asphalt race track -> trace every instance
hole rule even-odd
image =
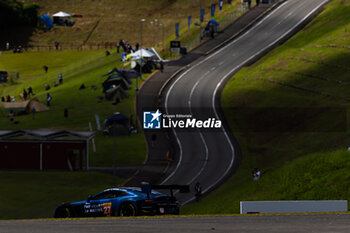
[[[176,114],[180,112],[184,114],[189,114],[198,119],[220,118],[217,107],[223,85],[232,75],[245,65],[259,57],[300,29],[328,0],[288,0],[275,9],[241,36],[215,52],[192,64],[188,69],[178,76],[168,85],[163,94],[163,101],[166,114]],[[201,182],[204,193],[213,189],[224,179],[228,177],[236,160],[236,150],[234,142],[225,129],[214,132],[202,131],[189,132],[177,129],[173,131],[180,149],[178,163],[162,184],[189,184],[192,191],[196,182]],[[188,194],[177,194],[177,198],[184,204],[194,200],[193,192]]]
[[[246,233],[265,233],[292,233],[296,232],[301,233],[310,233],[314,232],[319,233],[345,233],[349,232],[350,226],[350,215],[345,214],[339,215],[285,215],[263,216],[239,216],[195,217],[164,217],[142,218],[110,218],[71,220],[31,220],[9,221],[0,221],[0,233],[95,233],[106,232],[110,233],[114,232],[161,233],[179,233],[192,233],[197,232],[206,233],[225,232],[229,233],[233,232]]]

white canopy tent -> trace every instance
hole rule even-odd
[[[70,17],[71,15],[67,13],[61,11],[53,15],[53,17]]]
[[[143,49],[140,49],[137,51],[131,54],[130,55],[131,58],[134,59],[140,59],[141,55],[142,52],[142,56],[143,58],[147,58],[154,57],[155,55],[155,54],[147,50],[142,48]]]

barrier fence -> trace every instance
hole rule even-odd
[[[81,51],[98,50],[109,50],[116,49],[116,46],[117,42],[113,43],[108,43],[81,45],[69,45],[65,44],[59,45],[58,50],[53,44],[52,46],[48,45],[31,45],[23,47],[22,48],[23,51],[46,51],[65,50],[77,50]],[[14,48],[11,49],[11,50],[12,51]]]

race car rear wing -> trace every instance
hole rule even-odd
[[[141,189],[143,193],[147,193],[147,197],[148,196],[152,189],[159,190],[170,190],[170,193],[172,197],[173,195],[173,190],[179,190],[180,193],[189,193],[190,191],[189,185],[151,185],[147,183],[148,184],[142,184]]]

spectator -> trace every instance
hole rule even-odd
[[[82,90],[86,88],[87,87],[83,84],[85,83],[81,84],[81,87],[80,85],[79,90]]]
[[[122,47],[124,52],[126,52],[125,41],[124,40],[120,40],[120,42],[119,43],[121,47]]]
[[[251,9],[251,0],[248,0],[248,8]]]
[[[136,43],[135,48],[137,52],[139,49],[139,43]]]
[[[107,49],[105,52],[106,56],[109,56],[110,54],[110,53]]]
[[[256,0],[256,5],[259,6],[260,2],[260,0]]]
[[[58,76],[59,84],[63,84],[63,76],[61,72],[59,75],[58,73]]]
[[[126,54],[127,56],[126,52],[123,52],[121,55],[121,59],[124,63],[126,60]]]
[[[59,46],[59,42],[57,41],[54,42],[56,50],[58,50]]]
[[[164,68],[163,61],[160,61],[160,71],[163,72]]]
[[[214,25],[212,24],[210,24],[210,29],[209,27],[210,34],[212,39],[214,39],[214,32],[215,34]]]
[[[17,53],[21,53],[22,51],[22,46],[20,44],[17,48]]]
[[[132,53],[133,52],[133,48],[132,48],[131,44],[127,43],[127,53]]]
[[[50,102],[52,99],[51,95],[48,93],[47,94],[47,99],[46,97],[47,101],[47,106],[50,106]]]
[[[23,94],[22,92],[23,96],[23,100],[26,101],[27,99],[28,94],[27,93],[25,89],[23,89]]]
[[[68,117],[68,109],[66,107],[64,110],[64,118],[67,119]]]
[[[1,102],[5,102],[5,97],[3,95],[1,98]]]
[[[32,96],[36,95],[34,94],[31,86],[30,86],[26,89],[28,89],[28,96],[30,95],[34,95]]]
[[[202,194],[202,187],[200,183],[198,181],[195,185],[195,196],[197,201],[199,200]]]
[[[116,43],[117,53],[119,53],[120,45],[120,43],[117,43],[117,45]]]
[[[53,86],[56,87],[59,85],[56,81],[54,81]]]
[[[43,68],[47,74],[48,71],[48,66],[44,65]]]
[[[252,172],[254,182],[255,181],[256,181],[260,179],[261,173],[259,169],[257,168],[255,168]]]
[[[6,44],[6,50],[9,51],[10,49],[10,45],[8,41]]]
[[[8,117],[9,117],[11,122],[15,121],[14,120],[14,112],[12,109],[8,115]]]
[[[46,84],[45,85],[45,90],[49,90],[50,89],[50,85]]]
[[[10,95],[7,95],[6,100],[6,102],[11,102],[11,98]]]

